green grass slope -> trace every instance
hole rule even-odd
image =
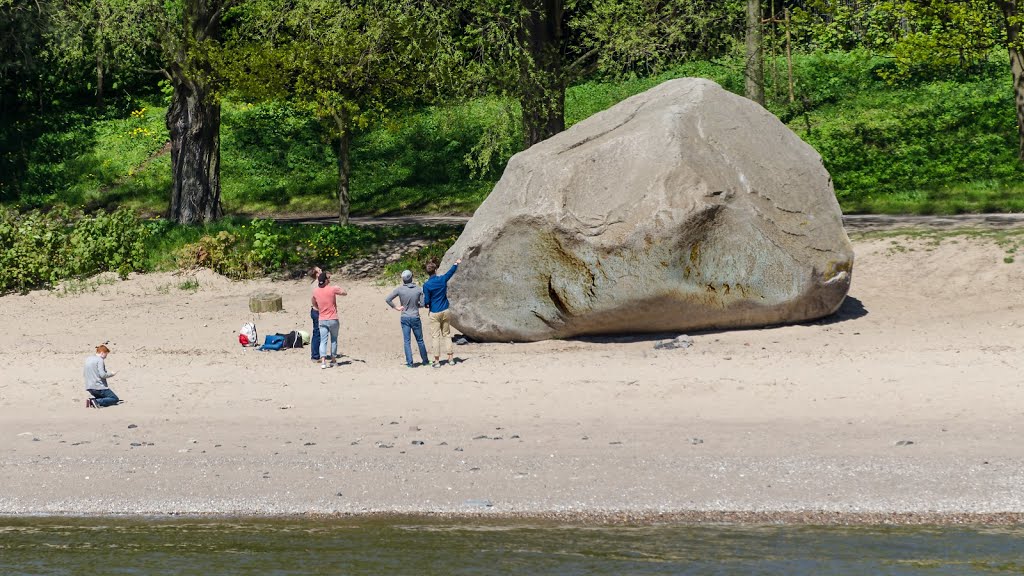
[[[1024,210],[1024,171],[1017,159],[1016,122],[1008,67],[995,56],[990,64],[968,74],[952,70],[944,77],[911,79],[893,87],[875,74],[888,61],[860,54],[816,54],[795,58],[796,102],[791,104],[786,97],[783,62],[769,63],[771,110],[821,153],[844,211],[893,213],[1018,212]],[[470,213],[484,200],[519,141],[516,105],[496,99],[480,99],[468,103],[431,107],[399,114],[355,138],[352,162],[352,212],[358,215],[409,213]],[[169,159],[162,107],[154,101],[118,118],[93,119],[67,114],[28,147],[28,171],[21,186],[20,204],[39,206],[60,203],[90,208],[128,206],[153,215],[165,211],[170,185]],[[222,125],[222,199],[228,214],[330,213],[337,210],[335,157],[319,123],[282,103],[254,105],[226,102]],[[709,77],[733,92],[742,92],[742,76],[737,63],[694,62],[655,77],[617,82],[590,82],[568,89],[565,115],[570,125],[667,79],[686,76]]]

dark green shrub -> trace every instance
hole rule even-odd
[[[330,267],[339,265],[358,255],[365,253],[382,239],[382,234],[385,230],[365,228],[351,226],[333,226],[317,227],[306,240],[308,247],[308,262]]]
[[[123,209],[109,214],[102,213],[90,216],[65,208],[57,208],[44,212],[37,210],[22,212],[0,207],[0,289],[0,293],[14,291],[22,292],[51,285],[61,280],[85,276],[107,271],[116,271],[123,277],[133,271],[142,270],[145,257],[145,244],[150,230],[131,212]]]
[[[133,212],[123,209],[108,214],[100,213],[94,216],[80,219],[72,229],[69,240],[70,256],[68,260],[71,265],[70,276],[90,275],[104,271],[115,271],[123,278],[133,271],[142,269],[142,264],[146,255],[146,242],[150,230],[139,221]]]
[[[176,265],[183,270],[204,267],[231,278],[240,279],[268,275],[298,277],[314,265],[333,269],[375,249],[385,242],[398,239],[408,235],[436,237],[432,230],[420,227],[368,227],[327,225],[327,226],[278,223],[271,220],[255,220],[246,224],[203,234],[198,240],[181,245],[176,249]],[[176,227],[168,229],[171,236],[176,235]]]
[[[215,234],[202,236],[198,242],[187,244],[180,248],[177,255],[177,262],[179,267],[186,270],[204,267],[233,279],[244,279],[257,277],[263,274],[265,270],[254,259],[248,243],[241,235],[223,230]]]

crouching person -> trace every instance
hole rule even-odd
[[[93,398],[86,399],[86,408],[100,408],[118,404],[120,400],[116,394],[108,387],[107,379],[114,376],[114,372],[108,372],[105,366],[105,360],[110,351],[108,347],[104,345],[96,346],[96,353],[86,359],[83,372],[86,390],[91,394]]]

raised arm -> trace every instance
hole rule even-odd
[[[461,263],[461,259],[456,259],[456,261],[442,277],[446,283],[457,270],[458,265]]]

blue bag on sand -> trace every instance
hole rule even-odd
[[[260,350],[280,350],[284,346],[285,338],[283,335],[266,335],[264,343],[260,348]]]

